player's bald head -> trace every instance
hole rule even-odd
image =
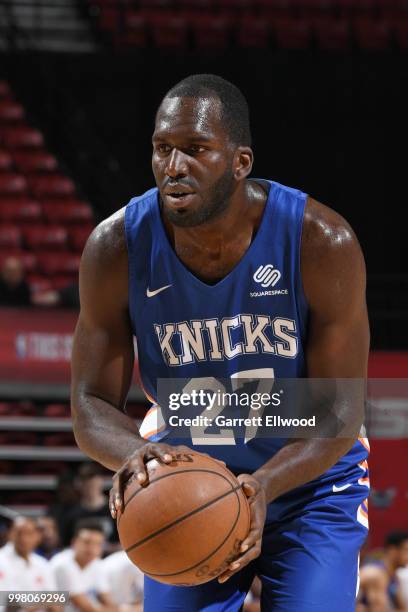
[[[164,97],[162,103],[173,98],[191,98],[197,101],[195,105],[196,113],[201,115],[202,121],[205,121],[208,115],[216,115],[232,143],[238,146],[251,146],[251,138],[249,118],[249,110],[247,102],[241,91],[235,85],[219,76],[210,74],[196,74],[185,78],[170,89]]]

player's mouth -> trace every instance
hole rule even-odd
[[[173,207],[177,208],[186,206],[190,204],[191,200],[195,195],[195,192],[174,192],[172,193],[166,193],[165,196],[167,203]]]

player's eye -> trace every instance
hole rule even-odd
[[[195,155],[195,154],[203,152],[205,149],[203,146],[199,145],[190,145],[188,149],[189,154]]]
[[[172,148],[168,145],[164,143],[160,143],[156,145],[156,149],[159,153],[163,154],[168,153],[171,149]]]

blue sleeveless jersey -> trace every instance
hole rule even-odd
[[[157,405],[157,378],[191,379],[211,377],[225,379],[232,377],[256,377],[256,369],[271,378],[297,378],[306,376],[305,351],[307,336],[308,306],[303,292],[300,268],[300,246],[304,212],[307,196],[301,191],[268,180],[270,188],[262,219],[254,240],[240,261],[225,278],[212,286],[202,282],[185,267],[170,244],[161,219],[158,189],[152,189],[128,203],[125,213],[125,226],[129,263],[129,308],[132,327],[136,338],[141,381],[146,394],[153,404],[142,425],[141,435],[148,439],[166,439]],[[235,445],[213,444],[193,447],[225,461],[234,473],[252,473],[273,456],[286,442],[280,438],[255,438],[246,442],[239,439]],[[362,438],[336,465],[318,479],[304,487],[309,496],[315,488],[353,470],[358,478],[366,476],[367,442]],[[168,438],[167,443],[176,444],[176,440]]]

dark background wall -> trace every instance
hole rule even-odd
[[[408,320],[407,260],[406,253],[407,161],[406,157],[408,93],[407,56],[398,52],[334,54],[315,51],[290,52],[280,51],[245,52],[235,48],[219,57],[189,55],[183,56],[151,50],[135,54],[79,56],[9,55],[3,68],[21,98],[30,103],[34,121],[42,125],[53,147],[80,181],[85,194],[98,208],[100,217],[125,204],[129,197],[152,187],[153,179],[150,167],[151,139],[155,110],[166,90],[185,75],[198,72],[214,72],[231,80],[241,88],[249,100],[255,155],[254,176],[271,178],[306,191],[347,218],[359,236],[366,258],[369,277],[369,312],[379,323],[373,331],[373,344],[380,348],[406,348],[408,333],[403,331]]]

